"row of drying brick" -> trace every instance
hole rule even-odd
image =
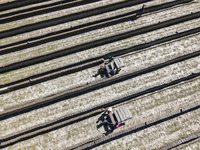
[[[147,72],[150,72],[156,69],[158,69],[174,63],[176,63],[184,60],[187,59],[198,56],[200,53],[200,51],[198,50],[194,52],[193,52],[183,55],[173,58],[168,59],[167,61],[155,64],[136,70],[131,71],[127,73],[124,73],[120,75],[115,76],[111,78],[103,79],[94,81],[82,86],[78,86],[77,88],[73,88],[66,91],[66,90],[60,92],[56,94],[50,95],[46,97],[28,101],[28,102],[21,104],[5,109],[3,110],[5,111],[0,112],[0,116],[1,118],[25,111],[35,108],[41,105],[47,105],[56,102],[61,99],[76,95],[76,96],[81,94],[95,89],[106,85],[114,83],[119,82],[123,79],[127,79],[143,74]]]
[[[138,17],[137,15],[141,14],[140,10],[134,10],[136,11],[127,12],[117,15],[109,16],[109,17],[98,20],[97,20],[83,24],[77,25],[79,26],[72,27],[68,29],[57,31],[50,34],[51,33],[49,33],[45,35],[39,36],[32,38],[26,39],[22,41],[19,41],[0,46],[1,49],[0,54],[9,53],[15,51],[16,51],[30,47],[42,44],[49,42],[53,41],[51,40],[56,40],[68,37],[74,35],[72,36],[79,34],[84,33],[89,31],[98,29],[116,24],[131,20]],[[145,8],[145,13],[148,13],[164,9],[168,8],[185,3],[187,3],[191,1],[192,0],[186,0],[182,1],[175,1],[169,2],[162,4],[155,5]],[[38,40],[39,38],[39,42]],[[27,42],[28,40],[28,44]]]
[[[176,111],[174,111],[170,113],[159,117],[148,121],[137,125],[121,131],[107,136],[104,135],[95,137],[82,142],[67,148],[65,149],[67,150],[77,149],[76,150],[88,149],[96,147],[100,145],[116,139],[120,137],[126,136],[126,135],[134,133],[144,129],[148,128],[152,126],[163,122],[174,118],[184,114],[195,110],[200,108],[200,102],[199,102],[184,108],[182,108]],[[182,144],[191,140],[198,138],[200,136],[199,132],[198,134],[192,135],[188,137],[173,143],[166,146],[167,147],[161,148],[164,150],[169,149]]]
[[[31,24],[30,24],[15,28],[3,31],[0,32],[0,39],[15,35],[23,33],[28,32],[39,29],[60,24],[71,21],[80,19],[107,12],[122,8],[127,7],[138,4],[143,2],[150,1],[148,0],[134,0],[136,1],[131,1],[115,3],[107,6],[104,6],[97,8],[80,12],[73,14],[67,15],[69,16],[63,16],[58,18],[50,19],[52,20],[47,20]]]
[[[57,77],[79,71],[82,69],[84,69],[97,65],[101,64],[103,61],[104,60],[100,58],[105,58],[105,59],[109,56],[118,56],[134,51],[138,51],[138,50],[147,48],[155,45],[164,43],[178,38],[183,38],[181,37],[187,36],[191,34],[196,34],[194,33],[199,32],[199,28],[196,28],[194,29],[178,33],[176,33],[160,39],[146,43],[138,45],[132,47],[119,49],[114,51],[105,53],[98,56],[89,58],[78,62],[74,63],[61,67],[51,70],[53,69],[51,69],[47,71],[38,73],[28,77],[22,78],[19,79],[11,82],[5,83],[0,85],[1,91],[0,89],[0,93],[4,93],[10,91],[17,90],[17,89],[25,87],[36,84],[42,81],[45,81],[53,79]]]
[[[53,59],[66,55],[73,53],[102,45],[116,41],[128,38],[132,36],[140,34],[149,32],[155,30],[165,27],[169,26],[186,21],[197,18],[199,18],[200,14],[200,12],[196,12],[191,14],[186,15],[173,19],[158,23],[148,26],[139,29],[133,30],[129,30],[125,32],[107,37],[107,36],[97,40],[91,41],[84,43],[71,47],[67,48],[51,53],[43,55],[37,56],[24,60],[19,61],[14,63],[8,64],[1,67],[0,66],[0,71],[1,73],[9,71],[34,64],[43,62],[48,60]]]
[[[145,89],[119,97],[116,99],[114,99],[96,106],[71,114],[58,118],[49,122],[48,122],[38,125],[35,126],[16,133],[11,134],[0,138],[1,139],[0,141],[5,142],[6,146],[9,142],[9,140],[16,142],[20,139],[20,140],[24,139],[27,135],[31,135],[30,134],[34,136],[35,133],[40,134],[46,132],[46,130],[49,131],[53,129],[59,128],[59,126],[62,126],[66,124],[70,124],[74,122],[79,121],[83,119],[87,118],[87,116],[92,116],[95,114],[101,113],[104,109],[102,108],[104,108],[118,104],[122,102],[127,101],[133,98],[152,92],[165,88],[166,88],[175,84],[179,84],[181,82],[189,80],[199,76],[200,73],[193,73],[195,74],[188,75],[181,78],[179,78],[173,81],[169,81],[169,82],[158,85]],[[150,122],[146,122],[146,125],[152,124],[154,122],[152,121],[148,121]],[[182,112],[186,110],[187,109],[181,109]],[[48,129],[48,130],[46,129],[47,127]],[[39,130],[39,131],[36,130],[40,129]]]

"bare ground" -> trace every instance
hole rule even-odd
[[[19,116],[14,117],[15,119],[12,118],[2,121],[1,125],[7,124],[6,128],[7,127],[9,127],[9,130],[4,130],[2,134],[12,133],[12,129],[8,126],[9,119],[12,123],[11,124],[12,127],[14,124],[14,129],[15,131],[26,128],[26,127],[38,124],[50,120],[57,118],[55,117],[60,117],[66,114],[74,112],[94,106],[94,105],[102,103],[117,97],[120,96],[125,95],[128,93],[140,90],[141,89],[147,88],[156,84],[159,84],[166,81],[172,80],[175,78],[183,76],[187,71],[189,73],[196,70],[198,68],[194,67],[193,69],[191,62],[194,62],[199,61],[199,58],[193,58],[195,59],[187,60],[187,62],[183,62],[173,65],[171,65],[162,69],[146,74],[121,82],[100,89],[69,99],[63,101],[46,107],[41,109],[35,110],[25,114],[23,114]],[[26,124],[20,120],[27,120],[25,121],[29,124]],[[196,84],[198,89],[199,84],[198,81]],[[38,119],[43,116],[43,119]],[[20,125],[17,124],[19,123]]]
[[[115,132],[125,129],[129,127],[152,119],[170,112],[190,105],[199,101],[198,97],[199,93],[199,88],[196,83],[200,81],[198,79],[191,82],[185,83],[180,85],[176,87],[171,88],[145,96],[140,97],[142,98],[133,99],[133,101],[128,103],[127,105],[130,109],[135,119],[130,120],[127,125],[116,130]],[[98,115],[85,120],[48,133],[23,142],[21,142],[15,145],[16,148],[24,147],[24,143],[25,143],[34,147],[39,148],[51,147],[53,150],[57,147],[62,148],[72,145],[87,139],[102,134],[96,130],[96,121],[100,115]],[[186,118],[189,120],[187,124],[192,122],[198,124],[197,120],[199,114],[199,110],[190,116],[190,118],[186,115],[182,117],[174,119],[174,126],[170,127],[168,132],[166,129],[166,133],[160,135],[167,137],[169,133],[171,134],[175,134],[178,132],[184,131],[184,129],[180,129],[182,131],[175,131],[180,128],[181,123],[183,123],[183,119],[187,116]],[[146,133],[146,130],[135,133],[126,138],[124,142],[131,146],[129,138],[133,136],[138,138],[139,133],[140,137]],[[139,146],[138,149],[140,149],[139,141],[134,141],[134,147]],[[170,125],[172,121],[167,121],[166,123],[162,123],[165,127]],[[114,141],[106,145],[107,149],[111,148],[110,145],[115,146],[111,143],[117,143]],[[145,139],[148,137],[141,141],[145,142],[145,140],[150,144],[152,139],[148,136],[149,140]],[[156,132],[157,125],[156,127],[151,127],[151,132]],[[191,90],[194,93],[189,96],[186,96]],[[58,143],[58,141],[62,141],[59,146],[54,144]],[[123,143],[116,144],[116,148]],[[178,124],[175,122],[177,119],[180,120]],[[153,137],[153,140],[156,140],[156,137]],[[163,125],[160,127],[158,127],[163,129]],[[191,135],[193,133],[189,129]],[[171,139],[172,142],[175,139]],[[9,128],[12,129],[11,125]],[[101,146],[99,149],[103,148]],[[185,130],[188,130],[186,127]],[[142,145],[144,146],[144,142]],[[176,137],[177,138],[181,136]]]
[[[200,114],[200,110],[196,110],[193,112],[191,112],[178,117],[168,121],[151,127],[133,134],[131,134],[127,136],[108,143],[100,146],[94,149],[106,149],[106,150],[110,149],[115,150],[113,149],[123,148],[136,150],[145,149],[143,150],[150,149],[157,149],[181,138],[184,137],[188,136],[197,132],[199,128],[200,127],[198,123],[200,119],[199,114]]]
[[[156,23],[159,21],[167,20],[173,18],[171,17],[172,15],[174,19],[175,18],[182,15],[190,13],[192,11],[198,10],[199,6],[195,3],[191,3],[189,8],[188,5],[187,5],[180,7],[175,8],[171,10],[166,10],[168,11],[154,13],[150,15],[146,15],[138,19],[133,22],[131,21],[119,24],[101,29],[92,31],[79,35],[64,39],[58,41],[52,42],[35,47],[26,49],[22,51],[15,52],[11,54],[7,54],[3,56],[0,60],[0,65],[5,65],[12,62],[12,63],[18,61],[18,60],[22,60],[35,56],[52,52],[67,47],[95,39],[95,38],[98,39],[102,37],[111,35],[122,32],[123,30],[134,29],[140,28],[144,26]],[[76,53],[74,57],[70,57],[73,58],[76,60],[78,54],[78,59],[84,59],[87,57],[88,53],[93,56],[99,54],[109,51],[115,48],[118,46],[124,47],[123,43],[122,43],[124,40],[121,41],[116,43],[107,44],[103,46],[91,49],[92,50],[85,51],[77,54]],[[180,28],[190,29],[192,26],[199,25],[197,22],[199,20],[194,20],[194,24],[189,22],[185,25],[187,26],[182,25],[182,27],[177,28],[175,27],[171,27],[175,30],[165,29],[161,29],[160,33],[164,34],[162,36],[158,34],[156,37],[161,37],[165,35],[170,34],[166,31],[171,31],[171,33],[182,30],[178,28]],[[138,44],[142,42],[139,41],[135,39],[141,39],[137,36],[132,38],[127,39],[125,40],[130,42],[128,44],[126,41],[126,45],[132,45],[133,41],[135,41],[137,45]],[[141,40],[143,41],[148,42],[152,38],[149,38],[149,40]],[[116,46],[114,47],[109,45],[113,44]],[[153,33],[150,34],[153,35]]]
[[[3,106],[0,108],[5,108],[9,106],[11,106],[15,104],[20,103],[36,98],[43,97],[51,93],[54,93],[59,91],[65,89],[87,82],[96,80],[96,78],[92,77],[92,76],[96,74],[98,69],[97,67],[93,67],[83,71],[68,75],[52,80],[39,84],[29,87],[25,88],[1,95],[3,101],[2,101],[0,105]],[[196,49],[199,45],[198,39],[200,39],[200,35],[195,35],[195,36],[183,39],[156,47],[150,48],[140,52],[127,55],[123,57],[126,67],[122,70],[122,74],[123,72],[127,72],[132,70],[136,70],[156,63],[159,63],[173,57],[179,56],[181,54],[187,53],[193,51],[197,50]],[[197,69],[200,67],[198,63],[198,56],[193,63],[195,63],[193,67]],[[179,69],[180,72],[184,73],[186,69],[181,70]],[[193,43],[193,45],[191,46],[187,44],[189,43]],[[12,78],[14,76],[11,76],[11,80]],[[101,77],[99,76],[97,79]]]
[[[140,76],[93,91],[40,109],[8,119],[0,121],[0,135],[4,135],[27,128],[82,109],[91,107],[95,105],[126,94],[130,92],[137,91],[144,88],[180,77],[185,74],[200,70],[200,56],[175,64],[166,67],[144,75]],[[100,146],[95,149],[156,149],[181,138],[194,133],[199,129],[199,116],[200,110],[195,111],[149,128]],[[150,94],[133,100],[128,105],[134,117],[127,125],[119,129],[118,131],[151,119],[177,109],[199,102],[200,79],[199,78],[190,82],[184,83],[176,87],[166,89],[160,92]],[[177,17],[192,11],[198,11],[200,7],[199,1],[195,1],[198,3],[193,3],[177,7],[163,11],[145,15],[133,22],[127,22],[76,36],[38,46],[7,55],[3,55],[0,60],[1,64],[9,63],[36,55],[40,52],[44,53],[57,50],[62,47],[71,46],[84,41],[88,41],[95,38],[119,32],[123,30],[137,28],[163,20]],[[0,82],[3,83],[21,78],[21,77],[30,75],[34,72],[39,72],[77,61],[78,59],[82,59],[116,49],[151,41],[178,31],[184,30],[199,26],[199,19],[195,19],[182,24],[178,24],[173,26],[112,43],[85,51],[63,57],[40,64],[35,65],[0,75]],[[41,135],[6,148],[7,149],[61,149],[100,134],[96,129],[95,123],[99,116],[98,115],[82,121],[45,134]],[[82,83],[98,79],[92,77],[96,72],[98,68],[94,67],[86,70],[65,76],[59,78],[5,94],[0,95],[0,110],[32,99],[45,96],[73,86]],[[122,72],[127,72],[131,70],[138,69],[156,63],[161,62],[176,56],[197,50],[199,46],[200,35],[198,34],[187,37],[137,52],[122,56],[126,65]],[[61,29],[81,23],[111,15],[140,8],[141,4],[128,8],[64,24],[4,39],[0,41],[0,44],[18,40],[37,35],[41,35],[50,31]],[[163,2],[167,2],[170,0],[158,0],[147,3],[148,6]],[[58,13],[51,13],[52,17],[58,17],[66,13],[66,9]],[[98,2],[99,6],[114,2],[109,0]],[[39,21],[45,17],[50,17],[49,14],[36,17],[35,21]],[[80,10],[95,7],[90,5],[84,5]],[[187,150],[200,145],[198,144],[188,145]],[[75,12],[79,11],[78,7],[71,10]],[[23,23],[17,20],[16,25]],[[12,27],[16,24],[9,23]],[[7,27],[3,25],[0,28]],[[20,54],[24,54],[22,58]]]

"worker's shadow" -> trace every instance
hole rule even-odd
[[[135,21],[136,20],[140,17],[141,17],[142,13],[143,14],[142,10],[141,12],[137,12],[135,16],[132,18],[131,17],[131,21]]]
[[[103,113],[98,119],[97,123],[96,121],[97,125],[97,130],[100,131],[99,129],[102,127],[103,127],[103,134],[107,135],[113,132],[113,124],[112,126],[111,121],[109,117],[108,118],[106,113]]]
[[[109,78],[109,76],[107,72],[106,71],[102,72],[101,71],[99,68],[97,72],[94,76],[93,74],[93,77],[96,77],[100,75],[101,78],[106,78],[104,77]]]

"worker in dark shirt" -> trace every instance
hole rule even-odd
[[[114,58],[115,57],[109,56],[109,62],[111,62]]]
[[[112,111],[112,108],[110,106],[107,111],[104,113],[104,117],[102,121],[101,119],[102,122],[97,126],[101,126],[107,124],[107,125],[112,124],[108,121],[108,117],[109,113],[113,112]],[[101,120],[99,120],[95,123],[97,123]]]
[[[101,122],[100,126],[106,124],[112,124],[107,120],[107,116],[105,116],[103,121]]]
[[[104,74],[105,72],[105,66],[101,65],[99,71],[98,69],[98,74]]]
[[[101,126],[106,125],[110,125],[111,123],[106,119],[108,119],[108,115],[104,116],[104,118],[100,124],[98,125],[97,130],[99,131]],[[98,120],[97,123],[99,122]]]
[[[142,15],[144,13],[144,9],[145,5],[143,4],[142,9],[141,8],[142,11]]]

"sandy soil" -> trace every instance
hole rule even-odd
[[[35,47],[26,49],[26,50],[16,52],[11,54],[7,54],[2,57],[0,61],[0,65],[3,65],[15,62],[19,60],[23,60],[31,57],[43,54],[52,52],[53,51],[67,47],[95,39],[95,38],[98,39],[105,36],[109,36],[115,34],[120,33],[124,30],[136,29],[141,27],[144,26],[156,23],[160,21],[171,19],[171,15],[174,18],[178,17],[178,16],[190,13],[192,11],[198,10],[199,6],[195,4],[191,4],[189,8],[187,5],[186,5],[182,7],[178,7],[171,10],[167,10],[166,12],[160,12],[142,17],[133,22],[129,21],[130,22],[123,23],[116,25],[97,30],[96,30],[79,35],[72,37],[53,42],[52,42]],[[121,47],[124,46],[121,42],[117,42],[118,44],[115,43],[116,46],[114,47],[107,44],[103,46],[91,49],[90,51],[84,51],[84,54],[80,53],[79,54],[79,59],[85,59],[88,55],[89,52],[91,55],[95,55],[100,54],[115,48],[115,47],[120,45]],[[185,26],[181,26],[186,28],[184,29],[188,29],[192,27],[193,27],[200,25],[196,22],[199,20],[194,20],[194,25],[193,22],[189,23]],[[133,37],[135,38],[130,38],[125,41],[129,41],[129,43],[126,42],[126,45],[132,45],[132,41],[137,41],[138,45],[141,41],[135,40],[139,38],[137,37]],[[161,37],[169,34],[166,30],[168,29],[163,29],[159,32],[163,34],[164,35],[158,35],[155,37]],[[175,30],[170,30],[172,34],[178,30],[179,32],[181,29],[175,27],[171,27]],[[187,7],[187,11],[185,11],[186,9]],[[75,59],[78,57],[74,57]],[[147,42],[146,39],[145,42]],[[153,34],[152,32],[151,35]]]
[[[172,149],[173,150],[188,150],[199,149],[200,145],[200,139],[199,139],[192,141],[188,143],[184,144]]]
[[[0,75],[1,81],[3,83],[21,78],[21,77],[26,76],[52,68],[56,68],[57,67],[61,64],[63,65],[68,63],[75,62],[78,60],[82,59],[86,59],[88,57],[87,53],[90,53],[91,56],[98,55],[106,52],[110,47],[110,51],[125,47],[132,45],[142,44],[143,43],[152,41],[157,39],[175,33],[178,29],[178,31],[182,31],[189,28],[196,27],[197,27],[200,20],[200,19],[196,19],[196,20],[189,21],[182,24],[180,24],[170,27],[158,30],[145,34],[140,35],[135,37],[120,41],[121,42],[116,42],[95,48],[73,54],[56,59],[49,61],[20,69],[6,73]],[[181,45],[177,44],[175,44],[176,48],[170,48],[170,50],[174,51],[177,49],[181,50],[180,51],[179,53],[180,55],[182,51],[191,51],[189,50],[196,48],[196,50],[199,46],[198,42],[199,40],[199,35],[197,34],[192,40],[193,45],[189,46],[187,42],[183,42]],[[0,61],[2,62],[6,62],[8,57],[3,56],[1,60]],[[128,60],[131,60],[126,58],[125,61],[129,64],[133,62]],[[174,55],[175,52],[171,52],[171,54],[168,50],[168,52],[170,56],[169,57]],[[160,46],[156,48],[161,50],[165,46]],[[13,59],[16,57],[14,56],[10,56],[9,59]],[[151,50],[154,55],[156,55],[159,53],[153,53],[155,52]],[[141,57],[143,58],[143,62],[145,58],[148,61],[149,60],[145,57]],[[66,62],[66,59],[71,61]],[[95,52],[100,51],[99,53],[95,53]],[[151,57],[151,55],[148,56]],[[106,48],[107,45],[107,50]],[[145,53],[147,56],[146,52]],[[141,53],[137,54],[138,55]]]
[[[74,112],[105,102],[123,95],[177,78],[189,73],[200,70],[200,56],[174,64],[152,72],[101,88],[85,94],[36,110],[15,117],[0,121],[0,135],[3,136],[44,122]],[[13,62],[40,54],[55,51],[61,48],[71,46],[86,41],[120,32],[129,29],[134,29],[168,19],[177,17],[194,11],[198,11],[200,7],[200,0],[196,2],[166,10],[145,15],[133,22],[127,22],[98,30],[93,31],[80,35],[60,40],[6,55],[2,55],[0,59],[0,65]],[[149,128],[97,147],[96,149],[156,149],[194,133],[200,128],[199,122],[199,118],[200,109]],[[156,93],[149,94],[133,100],[127,104],[129,107],[134,117],[126,126],[119,128],[119,131],[153,118],[183,107],[199,102],[200,89],[200,78]],[[80,60],[124,47],[145,43],[174,33],[178,30],[181,31],[199,26],[200,19],[196,19],[187,22],[158,30],[101,46],[81,52],[76,53],[39,64],[9,72],[0,75],[0,83],[4,83],[10,81],[18,79],[24,76],[28,76],[34,73],[44,71],[53,68]],[[96,130],[96,121],[100,115],[97,115],[82,121],[42,135],[33,138],[8,147],[5,149],[61,149],[87,139],[102,134]],[[92,77],[96,72],[99,67],[93,67],[82,71],[32,86],[4,94],[0,95],[0,110],[36,98],[43,97],[74,86],[83,83],[100,79],[100,77],[96,78]],[[122,56],[126,67],[119,73],[124,73],[132,70],[136,70],[157,63],[161,62],[176,56],[197,50],[200,46],[199,42],[200,38],[200,33],[187,37]],[[142,5],[138,5],[124,9],[63,24],[7,38],[0,40],[0,45],[14,41],[20,40],[37,35],[41,35],[53,31],[63,29],[75,25],[107,16],[137,9]],[[40,21],[45,18],[54,18],[62,15],[117,2],[113,0],[103,0],[95,3],[95,6],[90,4],[56,12],[42,15],[27,19],[0,25],[0,29],[6,28],[10,26],[17,26],[26,24],[30,21]],[[146,3],[147,7],[153,5],[163,2],[168,2],[172,0],[156,0]],[[187,147],[187,150],[200,145],[194,143],[193,145]],[[7,2],[6,0],[2,0],[0,3]]]
[[[22,7],[11,9],[4,11],[0,12],[0,16],[2,14],[5,14],[17,11],[26,9],[39,6],[42,4],[45,5],[45,4],[49,4],[61,1],[63,0],[48,0],[50,1],[45,1],[41,3],[38,3],[29,5]],[[3,3],[1,4],[9,2],[18,1],[16,0],[1,0],[0,3]]]
[[[134,101],[127,104],[131,111],[134,117],[134,119],[128,121],[127,125],[120,128],[113,132],[118,132],[125,129],[129,127],[149,120],[156,117],[187,106],[199,101],[198,96],[199,95],[198,86],[194,84],[196,84],[197,80],[187,83],[165,90],[136,99]],[[96,121],[100,115],[98,115],[88,119],[51,132],[17,144],[15,146],[19,148],[22,147],[24,143],[31,143],[26,146],[30,145],[37,148],[43,148],[51,146],[54,150],[58,145],[55,146],[51,143],[56,143],[62,139],[62,143],[59,144],[59,148],[69,146],[79,142],[98,135],[102,134],[96,130]],[[182,94],[180,93],[186,93],[196,88],[196,92],[195,92],[189,96],[184,96],[187,94]],[[180,126],[180,123],[179,126],[175,126],[173,129],[175,129],[167,132],[166,137],[169,133],[173,131],[176,135],[175,127],[177,130]],[[130,145],[129,140],[130,136],[138,136],[138,133],[128,136],[125,141]],[[191,116],[187,117],[190,122],[194,122]],[[170,126],[171,121],[163,124]],[[198,112],[193,113],[194,117],[199,116],[194,114],[198,113],[199,115],[199,110]],[[141,130],[139,134],[143,134],[146,132]],[[150,127],[153,128],[153,132],[155,132],[155,127]],[[106,149],[108,149],[110,144],[109,143]],[[43,143],[44,140],[47,143]],[[178,119],[177,117],[174,122]],[[100,149],[103,147],[101,145]],[[84,139],[81,137],[85,137]],[[113,145],[112,143],[111,141],[111,145]],[[180,117],[183,118],[185,117]]]
[[[93,67],[83,71],[68,75],[52,80],[39,84],[18,90],[9,93],[3,94],[0,97],[4,100],[0,102],[0,106],[3,108],[14,105],[15,104],[24,102],[28,100],[36,98],[43,97],[49,94],[53,93],[84,83],[91,81],[93,81],[100,78],[100,76],[97,78],[91,77],[96,74],[98,68],[97,67]],[[156,63],[159,63],[173,57],[179,56],[181,54],[187,53],[191,51],[195,51],[199,44],[198,39],[200,39],[200,35],[184,39],[170,43],[157,47],[150,48],[140,52],[129,55],[123,57],[126,67],[119,73],[123,73],[128,72],[132,70],[136,70]],[[200,66],[198,64],[199,61],[197,57],[193,63],[197,70]],[[179,69],[183,74],[186,69],[183,69],[182,71]],[[193,43],[193,45],[191,46],[187,44],[189,43]],[[9,77],[12,79],[13,76]]]
[[[102,103],[126,94],[132,92],[136,91],[153,86],[153,85],[172,80],[175,78],[183,76],[187,72],[192,72],[196,70],[196,68],[190,67],[195,65],[190,63],[197,61],[199,64],[199,58],[193,58],[195,59],[188,60],[184,62],[166,67],[150,73],[146,74],[121,82],[103,88],[69,99],[63,101],[46,107],[41,109],[35,110],[28,113],[5,120],[1,122],[2,128],[6,123],[10,130],[5,130],[2,134],[12,133],[12,130],[8,124],[11,120],[11,125],[15,131],[26,128],[26,127],[45,122],[45,121],[57,118],[66,114],[74,112],[94,106],[94,105]],[[198,87],[199,83],[194,81],[194,84]],[[42,117],[44,119],[38,119]],[[24,122],[20,120],[26,121]],[[19,123],[20,125],[16,124]],[[33,93],[36,94],[38,93]]]
[[[28,33],[15,36],[11,37],[5,39],[0,41],[0,44],[12,41],[17,41],[21,39],[25,39],[25,38],[43,34],[48,33],[52,31],[56,31],[67,28],[73,26],[75,26],[82,23],[87,23],[85,22],[91,21],[98,20],[98,19],[110,16],[119,14],[120,13],[128,11],[137,10],[141,7],[141,3],[140,5],[136,5],[131,7],[127,7],[122,9],[110,12],[95,16],[93,16],[86,18],[70,22],[69,22],[55,26],[46,28],[39,30]],[[174,0],[155,0],[157,1],[152,1],[145,3],[148,7],[149,6],[157,4],[164,2],[169,2]],[[86,8],[91,8],[87,5],[83,6]],[[53,14],[52,18],[54,16]],[[116,2],[118,1],[113,1]],[[26,21],[25,22],[26,24]]]
[[[1,28],[5,29],[5,30],[9,28],[10,27],[14,28],[16,27],[20,27],[20,26],[29,24],[38,22],[55,18],[58,18],[62,16],[78,12],[99,7],[118,2],[122,1],[124,0],[105,0],[103,1],[97,1],[97,2],[85,5],[78,6],[76,7],[72,7],[67,9],[63,9],[58,11],[50,12],[52,13],[47,13],[40,15],[35,16],[24,19],[20,19],[20,20],[7,23],[6,23],[2,25],[1,24]]]
[[[197,132],[200,127],[198,123],[200,119],[199,114],[200,114],[200,110],[199,109],[192,112],[188,113],[168,121],[146,129],[129,135],[108,143],[100,146],[94,149],[104,149],[108,150],[112,149],[112,150],[120,148],[123,148],[136,150],[145,149],[143,150],[152,149],[157,149],[165,145],[181,138]]]
[[[0,3],[1,4],[7,3],[10,2],[17,1],[15,0],[1,0]]]

